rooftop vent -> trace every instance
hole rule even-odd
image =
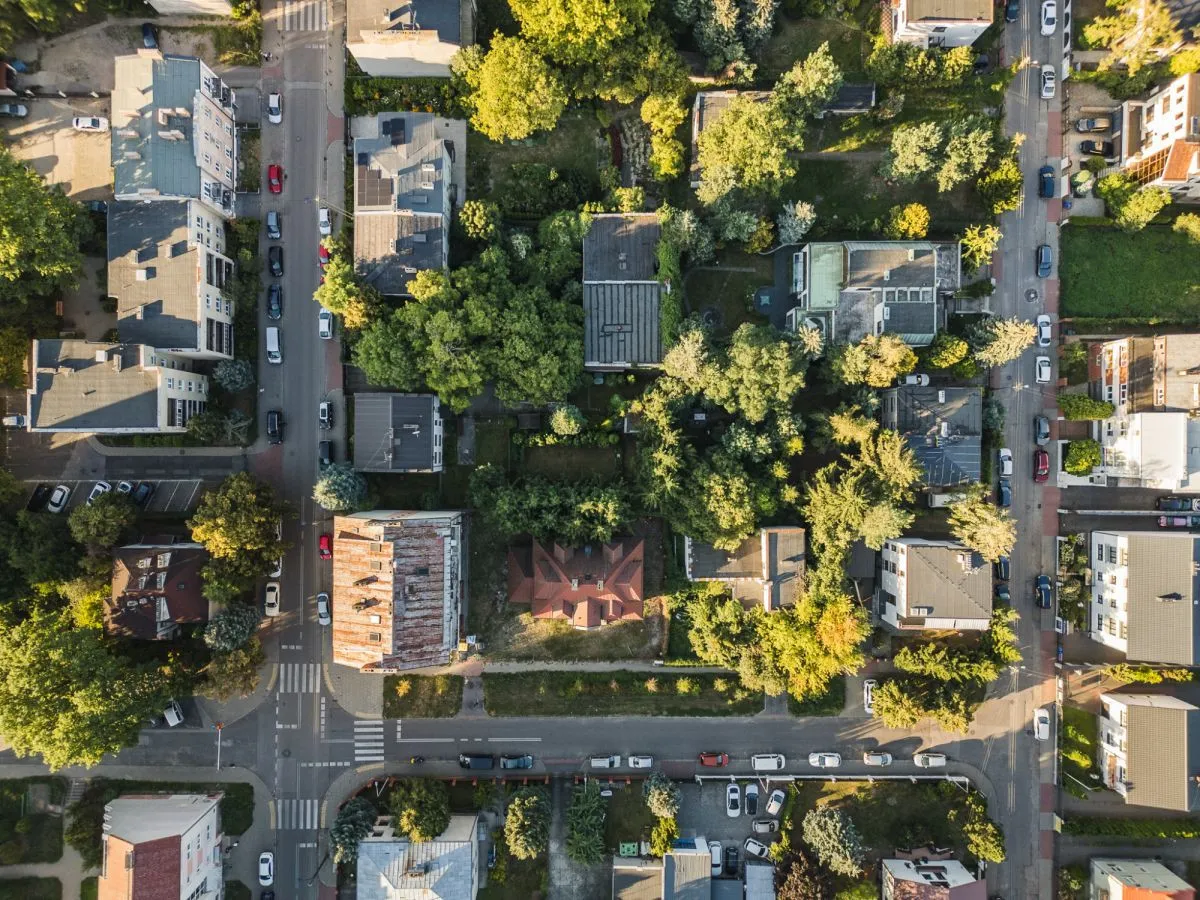
[[[890,269],[885,269],[882,274],[882,279],[885,283],[890,281]]]

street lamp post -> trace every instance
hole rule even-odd
[[[219,771],[221,766],[220,760],[221,756],[221,735],[223,728],[223,722],[216,722],[214,726],[217,735],[216,742],[216,767]]]

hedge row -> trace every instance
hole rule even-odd
[[[1064,820],[1062,833],[1076,835],[1114,836],[1133,838],[1164,839],[1193,839],[1200,838],[1200,820],[1190,818],[1168,819],[1141,819],[1094,817],[1074,817]]]

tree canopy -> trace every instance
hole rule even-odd
[[[345,803],[339,811],[330,831],[329,837],[333,858],[335,864],[349,864],[356,861],[359,843],[369,834],[378,814],[374,805],[365,797],[355,797]]]
[[[405,834],[415,843],[432,841],[449,827],[451,815],[449,793],[446,782],[431,778],[402,780],[396,783],[390,798],[391,811],[397,818],[398,830]]]
[[[283,511],[271,488],[244,471],[230,476],[216,489],[205,493],[188,524],[194,540],[203,545],[215,560],[220,560],[224,570],[235,576],[253,578],[265,574],[283,554],[288,546],[280,539],[277,531]]]
[[[983,366],[1000,366],[1019,358],[1023,351],[1032,344],[1037,335],[1037,326],[1031,321],[1014,318],[1006,318],[991,316],[981,321],[972,331],[971,341],[975,349],[975,359]]]
[[[839,346],[833,354],[832,365],[835,377],[849,385],[863,384],[877,388],[889,387],[899,378],[914,371],[917,363],[917,355],[899,335],[886,332],[878,335],[868,334],[857,343]]]
[[[367,481],[350,464],[335,463],[326,467],[314,485],[312,497],[326,511],[345,511],[360,508],[367,498]]]
[[[558,539],[569,542],[607,541],[633,518],[627,487],[621,481],[593,479],[573,482],[555,482],[536,475],[526,475],[518,481],[509,482],[503,471],[490,463],[475,469],[470,478],[470,495],[473,507],[486,522],[507,537],[527,532],[540,539]]]
[[[949,523],[951,534],[964,545],[980,553],[985,560],[993,563],[1010,554],[1016,540],[1016,524],[1009,513],[993,504],[983,486],[977,485],[963,492],[962,500],[949,505]]]
[[[774,196],[795,173],[795,168],[788,156],[790,150],[801,150],[802,142],[799,129],[779,115],[771,104],[740,95],[734,98],[717,121],[703,130],[697,143],[702,182],[696,194],[704,204],[713,204],[735,189],[757,196]]]
[[[75,507],[68,516],[68,523],[73,538],[94,554],[111,550],[133,526],[136,520],[136,509],[128,496],[111,491],[98,497],[90,503]]]
[[[809,811],[803,819],[802,828],[803,839],[824,866],[834,873],[850,876],[858,876],[861,872],[865,857],[863,842],[853,822],[845,812],[828,806],[823,806]]]
[[[618,45],[632,38],[645,27],[651,6],[650,0],[511,0],[512,11],[521,27],[522,36],[549,58],[562,65],[597,64],[604,63]]]
[[[553,129],[567,104],[568,96],[561,79],[530,42],[514,37],[506,37],[498,32],[492,38],[490,48],[484,56],[476,47],[460,50],[455,67],[471,90],[468,101],[472,110],[471,125],[492,141],[521,140],[539,131]]]
[[[506,845],[514,858],[525,860],[533,859],[545,853],[548,847],[550,823],[550,802],[546,791],[540,787],[519,788],[506,808],[504,828]]]
[[[567,811],[567,828],[566,853],[572,860],[585,865],[595,865],[603,859],[605,854],[605,822],[607,805],[600,793],[600,787],[597,781],[591,780],[574,789]]]

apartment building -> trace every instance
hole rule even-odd
[[[1121,691],[1101,694],[1101,711],[1098,722],[1101,777],[1104,785],[1122,796],[1128,804],[1191,813],[1200,812],[1200,788],[1196,777],[1200,770],[1200,699],[1195,685],[1174,684],[1152,689]]]
[[[884,624],[897,631],[942,630],[983,630],[989,627],[992,608],[992,567],[977,553],[955,542],[905,537],[886,541],[881,554],[882,566],[876,609]]]
[[[1120,132],[1115,136],[1119,147],[1121,165],[1139,184],[1162,187],[1168,190],[1177,202],[1200,201],[1200,72],[1180,76],[1158,88],[1146,100],[1125,100],[1120,109]]]
[[[220,806],[222,793],[204,795],[190,794],[125,794],[105,806],[102,838],[102,860],[98,886],[98,900],[219,900],[224,892]]]

